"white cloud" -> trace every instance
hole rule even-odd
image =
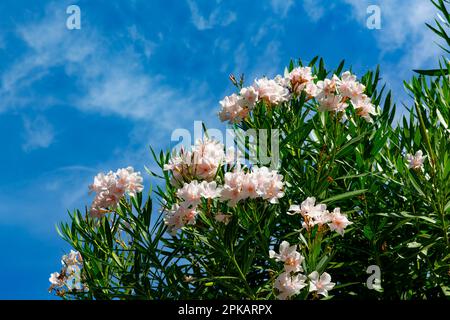
[[[316,22],[321,19],[324,14],[325,10],[321,3],[316,0],[303,0],[303,7],[307,14],[310,19],[314,22]],[[331,6],[332,4],[327,3],[328,6]]]
[[[383,0],[379,0],[376,4],[380,7],[381,15],[381,29],[368,30],[374,37],[376,46],[380,49],[379,61],[381,65],[381,69],[383,78],[394,91],[394,95],[403,99],[407,99],[407,95],[404,93],[403,82],[411,77],[413,69],[428,68],[431,66],[436,66],[438,57],[442,54],[442,50],[434,42],[439,40],[434,34],[425,24],[427,22],[432,24],[437,12],[430,0],[403,0],[399,1]],[[366,28],[367,11],[367,7],[373,3],[368,0],[344,0],[353,10],[352,14],[356,20],[361,22],[361,27]]]
[[[197,29],[201,31],[205,30],[210,29],[216,26],[223,26],[221,27],[227,26],[235,21],[237,17],[235,12],[229,11],[222,11],[220,7],[218,7],[211,12],[207,18],[202,15],[196,3],[192,0],[187,0],[188,5],[191,13],[192,22]]]
[[[60,21],[60,7],[49,6],[44,18],[18,27],[17,33],[29,50],[2,74],[0,86],[0,111],[10,108],[18,108],[36,104],[36,99],[41,104],[51,104],[55,102],[54,91],[45,96],[33,96],[30,89],[38,81],[44,79],[55,68],[63,68],[67,76],[72,79],[73,89],[78,93],[71,96],[69,101],[61,101],[64,106],[68,104],[84,112],[116,115],[134,120],[149,120],[156,129],[167,128],[180,124],[180,119],[173,116],[183,109],[184,121],[188,122],[195,117],[201,117],[200,111],[204,109],[206,103],[202,94],[207,91],[198,89],[202,84],[181,89],[174,88],[167,84],[162,75],[147,73],[132,45],[120,52],[110,50],[111,40],[101,35],[94,28],[87,31],[85,29],[68,31]],[[155,47],[139,33],[136,28],[132,27],[128,30],[132,37],[148,46],[148,55]],[[189,105],[195,106],[195,109],[185,107]],[[161,117],[167,121],[161,122]]]
[[[271,6],[274,12],[284,17],[286,16],[289,10],[294,4],[294,0],[271,0]]]
[[[37,118],[31,119],[25,116],[23,120],[24,128],[23,138],[25,141],[23,145],[22,144],[22,149],[26,152],[41,148],[47,148],[51,145],[53,141],[55,136],[53,126],[42,116],[38,116]]]
[[[134,42],[139,44],[143,47],[145,58],[150,58],[153,54],[157,46],[157,43],[153,41],[148,39],[145,35],[138,31],[137,25],[133,25],[127,29],[131,38]],[[162,34],[160,33],[159,32],[158,36],[161,41],[162,39]]]

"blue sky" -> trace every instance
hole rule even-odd
[[[336,66],[342,58],[360,75],[380,63],[383,79],[393,91],[397,101],[409,102],[401,82],[412,77],[411,69],[435,66],[440,51],[433,43],[433,34],[423,25],[437,16],[428,0],[328,0],[195,1],[191,0],[153,1],[136,0],[108,1],[55,1],[5,0],[0,3],[0,134],[2,177],[0,181],[0,239],[3,249],[0,262],[0,299],[52,299],[47,292],[49,274],[60,267],[60,257],[68,248],[55,232],[55,223],[67,219],[66,209],[82,208],[91,201],[87,187],[96,173],[130,165],[141,171],[152,164],[148,149],[149,144],[158,149],[171,147],[171,132],[177,127],[193,130],[193,120],[204,120],[208,127],[223,128],[216,116],[218,101],[233,90],[227,75],[244,72],[248,82],[257,77],[282,73],[290,58],[308,60],[317,55],[323,57],[330,68]],[[381,12],[381,30],[369,30],[366,26],[366,9],[369,4],[379,5]],[[81,30],[66,29],[66,9],[72,3],[81,8]]]

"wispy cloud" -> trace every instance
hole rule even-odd
[[[295,0],[270,0],[270,3],[272,8],[275,13],[280,15],[283,17],[285,17],[288,13],[290,8],[295,4],[294,1]]]
[[[321,19],[325,12],[325,9],[321,3],[316,0],[303,0],[303,7],[307,14],[310,19],[314,22],[316,22]],[[327,3],[327,6],[333,6],[333,3]]]
[[[206,17],[202,15],[197,5],[197,3],[192,0],[187,0],[188,5],[191,13],[191,18],[192,22],[196,28],[200,31],[210,29],[216,26],[223,26],[221,27],[227,26],[235,21],[237,17],[235,12],[227,10],[223,10],[219,7],[217,7]]]
[[[68,101],[58,101],[85,112],[119,116],[136,120],[152,121],[154,126],[166,128],[172,125],[179,124],[179,120],[169,116],[178,110],[183,110],[186,119],[192,119],[198,110],[185,109],[185,106],[195,104],[200,110],[203,102],[200,89],[188,88],[178,89],[171,86],[162,75],[149,73],[141,63],[133,47],[129,46],[123,51],[110,50],[113,43],[95,29],[68,31],[60,21],[65,12],[59,7],[52,5],[47,8],[47,12],[44,18],[18,27],[17,33],[29,49],[2,75],[0,91],[0,109],[24,107],[37,100],[51,104],[56,98],[53,91],[47,94],[40,92],[38,97],[29,93],[36,83],[50,74],[54,68],[62,68],[71,81],[75,93]],[[139,33],[135,26],[128,29],[132,38],[146,46],[146,55],[151,56],[157,45]],[[166,122],[158,121],[164,117]]]
[[[128,28],[129,35],[131,39],[135,43],[139,44],[142,48],[145,56],[147,57],[145,58],[150,58],[153,54],[156,49],[158,44],[156,42],[149,39],[141,32],[140,32],[135,24],[134,24]],[[161,34],[158,35],[161,37]]]
[[[426,0],[403,0],[399,1],[379,0],[377,3],[381,12],[381,29],[370,30],[375,40],[375,45],[380,49],[379,60],[382,67],[382,74],[384,79],[393,90],[397,97],[401,97],[402,100],[407,98],[403,88],[403,81],[411,77],[413,69],[420,69],[437,63],[437,58],[441,53],[441,49],[433,42],[438,41],[436,36],[426,27],[425,23],[432,23],[437,14],[436,9],[430,1]],[[367,17],[367,7],[373,3],[368,0],[343,0],[353,9],[352,14],[355,19],[365,26]]]
[[[33,118],[25,117],[23,119],[24,131],[23,136],[24,142],[21,148],[26,152],[41,148],[46,148],[50,146],[54,139],[55,133],[52,125],[48,122],[46,118],[42,116],[38,116],[32,119]]]

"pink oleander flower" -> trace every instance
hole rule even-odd
[[[331,231],[335,231],[341,235],[342,237],[344,234],[344,230],[347,226],[352,224],[353,223],[349,221],[345,215],[341,214],[340,209],[341,208],[336,208],[332,211],[334,212],[329,213],[327,219],[328,225]]]
[[[279,85],[283,87],[283,88],[290,89],[290,80],[286,77],[280,76],[282,75],[276,75],[273,80]]]
[[[206,138],[203,140],[197,140],[195,144],[191,147],[191,151],[186,151],[182,148],[178,153],[174,151],[168,162],[164,167],[164,170],[172,172],[171,183],[172,185],[178,187],[182,186],[184,182],[190,182],[193,180],[200,180],[213,181],[216,175],[218,170],[221,166],[226,164],[231,166],[233,162],[237,163],[239,159],[235,160],[234,155],[229,152],[225,153],[223,144],[215,140]]]
[[[257,185],[257,192],[260,196],[262,198],[266,200],[273,204],[278,203],[278,199],[283,197],[284,193],[283,189],[284,187],[283,176],[279,174],[276,170],[270,170],[266,167],[254,167],[251,174]]]
[[[212,199],[220,197],[221,193],[221,188],[216,185],[218,184],[214,181],[210,182],[203,181],[200,185],[200,193],[203,198],[208,199]]]
[[[193,206],[197,206],[200,202],[202,197],[201,192],[201,187],[197,180],[194,180],[189,183],[184,183],[184,184],[182,188],[177,190],[176,195],[184,201],[184,203],[183,203],[185,207]]]
[[[326,210],[326,205],[324,204],[317,204],[316,206],[316,198],[314,197],[309,197],[303,201],[300,206],[298,205],[291,205],[288,211],[288,214],[292,215],[297,214],[306,215],[312,217],[313,217],[324,214]]]
[[[315,77],[312,73],[311,67],[296,67],[285,76],[289,79],[291,85],[292,91],[298,94],[305,90],[309,95],[314,96],[314,94],[310,94],[315,92],[316,87],[313,81]]]
[[[221,194],[221,201],[228,201],[229,205],[233,207],[241,200],[245,198],[245,196],[242,192],[242,181],[244,177],[245,173],[242,171],[237,171],[233,172],[229,172],[225,173],[224,180],[224,185]]]
[[[135,172],[132,167],[128,167],[125,169],[120,169],[116,172],[117,178],[117,185],[124,189],[129,196],[134,197],[137,193],[142,192],[143,188],[143,179],[139,172]]]
[[[227,172],[225,175],[225,180],[221,195],[221,201],[229,201],[229,205],[233,207],[241,200],[249,198],[260,198],[267,200],[271,203],[277,203],[279,198],[284,196],[283,188],[284,188],[283,176],[279,174],[274,170],[270,170],[266,167],[254,167],[251,172],[247,173],[240,170],[236,170],[233,172]]]
[[[253,86],[256,90],[258,94],[260,100],[264,100],[268,105],[277,105],[281,103],[289,100],[290,98],[289,90],[285,86],[281,85],[274,80],[270,80],[266,78],[256,79]]]
[[[243,100],[243,104],[251,110],[254,106],[258,100],[258,91],[252,86],[248,86],[250,87],[245,87],[240,90],[240,94],[244,101]]]
[[[231,221],[232,217],[232,215],[229,215],[221,213],[217,213],[215,216],[215,220],[218,222],[222,223],[226,225]]]
[[[51,283],[51,288],[56,287],[61,287],[65,285],[64,280],[60,273],[56,272],[50,274],[49,282]]]
[[[174,150],[167,164],[164,165],[163,170],[166,171],[170,171],[172,174],[171,181],[170,181],[173,186],[178,186],[183,184],[183,181],[188,180],[190,181],[192,175],[190,171],[192,164],[192,159],[193,157],[192,152],[188,151],[186,151],[182,146],[179,152]]]
[[[325,111],[336,112],[340,112],[344,111],[348,107],[347,103],[343,101],[343,99],[340,95],[330,94],[325,96],[318,98],[318,102],[319,104],[318,110],[322,112]]]
[[[311,97],[316,97],[319,93],[319,91],[315,83],[311,81],[306,84],[304,90],[310,98]]]
[[[187,225],[191,225],[195,224],[195,220],[198,213],[195,208],[188,208],[182,205],[174,204],[172,208],[165,212],[164,221],[168,228],[169,232],[173,235],[175,235],[177,231]]]
[[[101,217],[110,210],[116,208],[121,198],[127,194],[132,197],[143,190],[143,184],[142,186],[143,179],[139,172],[135,172],[131,166],[125,169],[119,169],[115,172],[110,171],[108,174],[100,173],[94,178],[94,182],[89,186],[90,192],[95,192],[96,194],[91,206],[90,212],[91,216],[97,217]]]
[[[356,111],[357,111],[357,115],[360,116],[366,120],[366,122],[373,123],[373,118],[372,120],[371,115],[376,115],[377,113],[375,107],[372,103],[370,98],[365,95],[363,95],[353,100],[352,99],[352,103]]]
[[[272,250],[269,251],[269,257],[276,260],[284,263],[284,268],[287,273],[294,272],[299,272],[303,271],[301,264],[303,263],[304,258],[300,253],[296,251],[297,245],[290,246],[290,245],[287,241],[283,241],[280,245],[279,250],[279,254]]]
[[[327,79],[321,80],[316,83],[317,89],[317,99],[326,99],[326,97],[331,96],[336,96],[337,92],[336,93],[337,87],[336,78],[331,78],[333,79]]]
[[[258,182],[255,178],[254,174],[244,174],[242,177],[241,183],[241,187],[242,197],[245,198],[249,198],[254,199],[260,197],[259,186]]]
[[[358,99],[363,93],[365,89],[365,86],[357,81],[355,75],[353,75],[348,71],[342,73],[340,80],[335,74],[338,91],[342,97],[346,97],[352,99],[358,100]]]
[[[300,292],[306,285],[305,281],[307,280],[306,276],[299,274],[292,276],[289,272],[284,272],[277,277],[274,284],[274,288],[278,291],[277,298],[280,300],[286,300],[300,293]]]
[[[416,155],[407,154],[407,162],[408,166],[410,169],[419,170],[423,168],[424,161],[426,157],[427,156],[423,156],[423,152],[420,150],[419,150],[414,154]]]
[[[63,266],[60,272],[55,272],[50,275],[49,281],[51,284],[49,291],[52,291],[54,288],[57,292],[74,291],[89,291],[86,285],[82,283],[81,274],[81,269],[83,266],[83,260],[80,253],[76,251],[71,250],[70,254],[63,255],[61,262]]]
[[[78,251],[71,250],[69,254],[63,255],[62,258],[61,263],[66,266],[80,264],[84,263],[81,255]]]
[[[192,148],[193,158],[193,172],[195,176],[201,179],[211,181],[215,176],[219,167],[224,164],[225,160],[225,156],[224,145],[217,141],[206,138],[203,140],[197,140],[195,144]]]
[[[302,202],[300,206],[298,205],[291,205],[287,213],[290,215],[299,214],[303,217],[304,221],[302,223],[302,227],[306,229],[310,229],[316,225],[325,225],[328,221],[328,216],[329,212],[326,209],[326,204],[316,204],[316,199],[313,197],[309,197]]]
[[[326,297],[328,296],[328,291],[330,291],[335,285],[335,283],[331,282],[331,277],[328,273],[324,272],[319,278],[319,274],[316,270],[309,275],[310,283],[309,293],[310,292],[314,292],[316,291],[317,293]]]
[[[249,114],[249,109],[245,106],[245,102],[242,96],[235,94],[229,95],[219,102],[221,106],[221,110],[219,112],[219,117],[222,122],[228,121],[230,123],[239,123]]]

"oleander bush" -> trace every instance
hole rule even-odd
[[[371,71],[359,78],[345,68],[344,61],[333,69],[326,69],[323,59],[315,58],[308,63],[292,60],[283,74],[272,79],[262,78],[246,85],[244,78],[230,77],[235,92],[221,100],[218,115],[234,131],[235,147],[230,149],[211,137],[205,126],[204,136],[191,147],[159,153],[152,151],[152,158],[161,170],[157,172],[147,170],[155,190],[144,188],[142,176],[131,167],[97,175],[90,188],[95,198],[88,209],[69,212],[69,222],[59,224],[60,235],[75,249],[62,258],[62,270],[52,274],[50,290],[64,299],[387,299],[434,299],[450,297],[450,83],[450,64],[445,58],[439,61],[439,69],[417,71],[417,76],[404,84],[412,99],[401,119],[391,94],[380,81],[379,70]],[[448,1],[435,0],[442,17],[430,28],[446,41],[442,48],[448,54],[450,48]]]

